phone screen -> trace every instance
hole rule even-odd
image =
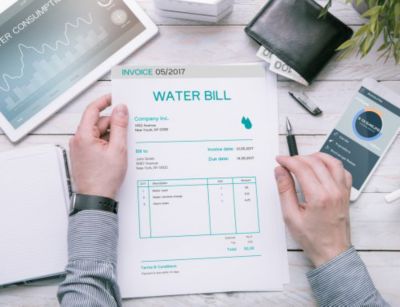
[[[391,143],[397,132],[400,126],[400,109],[391,103],[362,86],[336,127],[329,136],[320,151],[329,154],[343,162],[344,166],[353,176],[353,187],[359,191],[384,152]]]

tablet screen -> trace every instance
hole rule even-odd
[[[83,1],[69,0],[21,0],[0,15],[0,111],[15,129],[19,127],[44,108],[56,98],[78,82],[86,75],[129,42],[144,31],[145,27],[125,4],[123,0],[87,0]]]

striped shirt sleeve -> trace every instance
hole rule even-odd
[[[316,299],[320,306],[389,306],[376,289],[370,277],[366,267],[354,247],[352,247],[327,263],[309,272],[307,276]]]
[[[86,210],[76,214],[69,218],[68,243],[68,263],[66,269],[66,278],[60,285],[58,291],[58,300],[62,306],[122,306],[116,275],[117,259],[118,225],[118,218],[116,214],[95,210]]]

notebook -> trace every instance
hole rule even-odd
[[[20,149],[0,154],[0,193],[1,197],[0,206],[0,262],[1,266],[0,281],[0,286],[63,274],[67,260],[67,215],[70,192],[70,183],[65,150],[60,147],[53,145],[44,145],[26,149]]]

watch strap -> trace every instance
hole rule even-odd
[[[70,213],[70,216],[84,210],[98,210],[102,211],[111,212],[117,214],[118,210],[118,202],[110,198],[92,195],[78,194],[73,194],[71,202],[72,202],[72,209]]]

